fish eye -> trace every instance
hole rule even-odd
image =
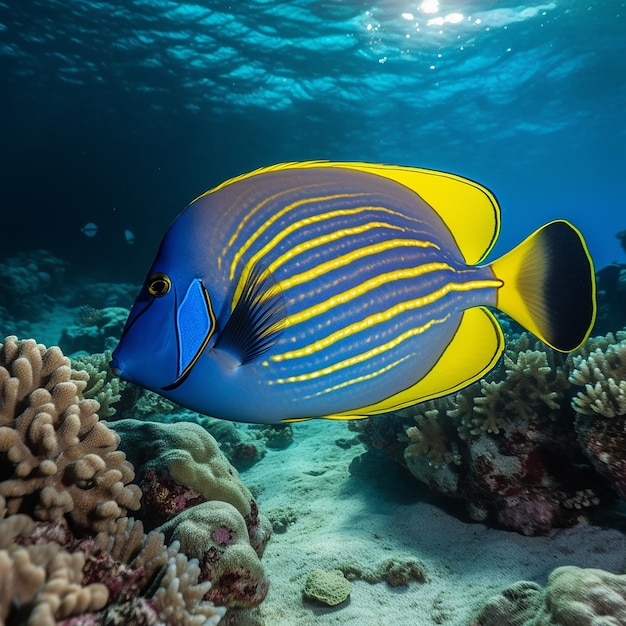
[[[167,294],[171,287],[171,279],[165,274],[159,272],[153,274],[148,278],[147,285],[148,292],[155,297],[161,297]]]

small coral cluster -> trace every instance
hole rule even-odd
[[[135,469],[119,446],[121,436],[98,417],[98,401],[82,397],[90,377],[87,372],[74,370],[59,348],[48,349],[32,340],[18,341],[13,335],[0,344],[0,581],[0,624],[21,621],[28,624],[74,626],[134,623],[150,626],[210,626],[218,623],[227,609],[215,606],[250,607],[260,604],[267,591],[267,582],[259,558],[270,535],[269,525],[258,512],[255,501],[218,448],[215,440],[198,426],[171,425],[166,435],[159,435],[165,446],[161,451],[145,446],[144,432],[130,444],[156,455],[151,459],[148,454],[139,468],[143,478],[152,470],[162,479],[148,478],[145,501],[152,499],[153,509],[142,506],[140,487],[134,483]],[[157,511],[161,514],[169,508],[160,528],[143,530],[147,520],[135,521],[126,516],[128,511],[149,515]],[[172,454],[172,446],[188,446]]]
[[[546,533],[553,528],[574,524],[584,512],[598,505],[609,493],[608,487],[585,459],[585,455],[620,495],[626,494],[626,455],[623,444],[626,426],[626,333],[590,340],[579,352],[566,358],[523,333],[510,343],[499,365],[480,381],[454,395],[408,408],[390,415],[352,422],[350,426],[369,447],[381,449],[408,468],[414,476],[436,492],[464,500],[473,520],[493,521],[528,535]],[[572,385],[584,386],[571,405]]]
[[[351,582],[346,579],[341,571],[337,570],[330,570],[314,569],[308,574],[303,590],[303,594],[305,598],[330,606],[335,606],[347,600],[350,595],[352,588]]]

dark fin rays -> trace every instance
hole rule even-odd
[[[567,221],[557,220],[542,227],[511,251],[491,264],[492,270],[504,284],[498,291],[497,306],[554,349],[564,352],[570,352],[578,348],[588,337],[594,324],[596,313],[596,290],[593,263],[581,233]]]
[[[285,313],[285,307],[282,293],[268,271],[263,272],[255,269],[249,274],[240,297],[225,326],[215,346],[215,350],[223,350],[229,353],[242,365],[257,358],[269,349],[275,342],[279,334],[284,327]]]

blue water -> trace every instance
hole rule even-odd
[[[40,246],[117,280],[140,281],[168,224],[191,198],[228,177],[272,162],[317,158],[381,161],[448,170],[480,181],[496,193],[503,207],[503,232],[495,253],[504,251],[545,220],[559,216],[571,219],[585,232],[598,267],[626,257],[614,234],[626,228],[623,186],[626,176],[626,4],[622,2],[566,0],[530,3],[447,0],[418,2],[401,0],[195,2],[187,3],[164,0],[87,1],[83,0],[17,0],[0,4],[0,165],[4,254]],[[98,224],[98,235],[90,240],[79,229],[88,221]],[[127,228],[135,234],[136,242],[129,246],[123,236]]]

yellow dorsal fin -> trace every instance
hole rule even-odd
[[[461,322],[452,340],[442,355],[427,375],[410,387],[375,404],[369,405],[356,410],[327,416],[328,419],[357,419],[393,411],[425,401],[453,393],[478,380],[494,366],[504,350],[504,338],[501,328],[492,313],[482,306],[465,310]]]
[[[440,171],[393,165],[352,162],[307,161],[305,162],[288,162],[261,168],[230,179],[207,192],[200,197],[234,183],[256,175],[287,169],[303,169],[325,167],[343,168],[361,171],[391,179],[411,189],[427,202],[445,222],[452,234],[467,264],[477,264],[486,258],[498,238],[500,227],[500,209],[496,198],[489,190],[475,182],[465,178]]]
[[[500,229],[500,209],[496,198],[489,190],[475,182],[452,174],[434,170],[388,165],[357,163],[331,163],[332,166],[349,168],[380,175],[400,183],[414,191],[433,208],[449,228],[467,264],[476,264],[485,259],[497,240]]]

